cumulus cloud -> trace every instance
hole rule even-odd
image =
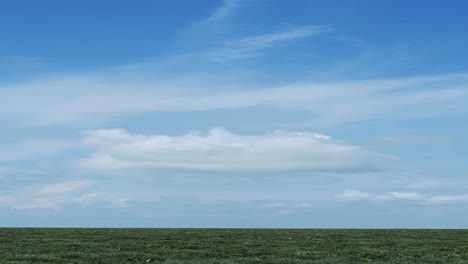
[[[312,171],[349,172],[375,170],[395,158],[357,146],[348,144],[318,133],[278,131],[262,135],[239,135],[220,128],[210,130],[207,134],[193,133],[178,136],[133,134],[121,129],[104,129],[85,132],[84,144],[94,148],[93,154],[76,162],[77,167],[106,172],[129,172],[139,170],[150,170],[154,173],[173,171],[216,172],[265,172]]]

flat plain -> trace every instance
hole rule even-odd
[[[352,229],[118,229],[42,228],[1,228],[0,233],[0,263],[163,263],[167,264],[178,263],[219,263],[223,264],[240,263],[468,263],[468,230]]]

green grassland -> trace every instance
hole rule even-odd
[[[19,229],[5,228],[0,230],[0,263],[181,263],[220,263],[224,264],[237,263],[468,263],[468,230],[366,230],[356,229],[352,230],[338,229]]]

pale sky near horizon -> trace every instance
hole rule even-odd
[[[96,1],[4,1],[0,9],[0,194],[0,226],[93,227],[236,227],[379,228],[468,228],[468,29],[468,2],[424,0],[409,1],[257,0],[150,1],[108,0]]]

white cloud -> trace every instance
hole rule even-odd
[[[463,194],[465,195],[445,195],[435,196],[428,199],[427,200],[428,203],[433,204],[438,204],[454,202],[464,202],[468,201],[468,194]]]
[[[374,80],[350,80],[322,82],[311,80],[309,76],[298,79],[293,83],[281,85],[265,85],[263,73],[271,74],[269,65],[263,65],[259,71],[246,65],[219,70],[219,65],[206,64],[206,57],[200,56],[205,50],[197,50],[190,53],[154,61],[116,66],[109,69],[73,74],[56,74],[33,79],[19,84],[0,85],[0,121],[15,125],[75,125],[79,123],[91,123],[115,117],[130,118],[132,114],[163,112],[190,112],[261,107],[273,110],[286,108],[310,111],[310,116],[319,121],[336,123],[379,118],[406,118],[410,116],[431,117],[435,116],[466,115],[466,99],[468,95],[468,74],[436,75],[411,78],[378,79]],[[219,36],[213,41],[223,43],[218,49],[210,50],[213,59],[223,60],[253,56],[265,49],[284,43],[318,35],[330,31],[330,27],[321,25],[300,25],[286,30],[246,37]],[[228,20],[244,3],[240,1],[226,0],[205,19],[197,22],[193,33],[200,39],[199,32],[208,31],[205,25],[218,25],[223,21]],[[271,84],[284,79],[268,75]],[[245,79],[239,78],[239,72],[250,76]],[[230,31],[223,26],[220,31]]]
[[[312,204],[308,203],[300,202],[301,203],[296,203],[292,204],[292,207],[295,208],[311,208],[313,207]]]
[[[411,192],[393,192],[382,194],[373,194],[352,189],[348,189],[336,195],[336,198],[343,201],[359,201],[363,200],[372,201],[381,201],[404,200],[408,200],[419,201],[424,200],[425,196],[419,193]]]
[[[334,196],[341,201],[378,201],[376,202],[389,201],[401,200],[412,201],[418,201],[429,205],[450,203],[457,202],[468,202],[468,194],[454,195],[434,195],[430,196],[415,192],[392,192],[381,194],[373,194],[352,189],[348,189]]]
[[[75,191],[91,185],[93,183],[90,181],[85,180],[81,180],[79,181],[72,181],[56,184],[49,185],[42,188],[40,192],[43,194],[63,194]]]
[[[394,199],[411,200],[420,200],[424,198],[425,197],[421,194],[413,192],[391,192],[391,197]]]
[[[345,190],[341,193],[336,195],[337,198],[341,200],[348,201],[355,201],[368,199],[371,195],[368,193],[359,191],[352,189],[348,189],[346,190]]]
[[[191,133],[179,136],[132,134],[120,129],[107,129],[86,132],[83,143],[96,149],[91,156],[78,161],[76,165],[80,168],[95,170],[102,172],[124,173],[130,175],[139,170],[148,170],[155,174],[171,171],[216,172],[273,172],[277,173],[288,171],[327,171],[338,172],[361,171],[378,169],[395,158],[335,140],[327,136],[315,133],[278,131],[263,135],[242,135],[234,134],[223,129],[212,129],[205,135],[197,133]]]

